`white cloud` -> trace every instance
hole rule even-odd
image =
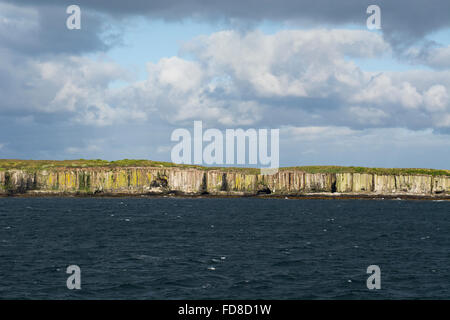
[[[442,85],[434,85],[427,90],[424,95],[425,105],[428,110],[433,111],[441,111],[445,110],[449,103],[449,98],[446,87]]]
[[[201,67],[198,63],[181,59],[177,57],[172,57],[170,58],[162,58],[157,64],[149,63],[147,66],[147,70],[150,76],[155,76],[154,80],[160,85],[165,86],[169,86],[174,89],[184,92],[198,88],[202,81],[204,76]]]
[[[371,57],[390,50],[389,45],[378,35],[367,31],[351,30],[288,30],[279,32],[273,35],[266,35],[260,32],[252,32],[244,34],[233,31],[218,32],[208,36],[203,36],[185,44],[183,50],[195,56],[206,68],[209,74],[227,74],[239,85],[243,85],[261,97],[280,96],[326,96],[326,92],[332,93],[341,87],[352,87],[358,85],[362,75],[359,69],[352,63],[347,61],[344,57]]]
[[[244,33],[224,31],[196,38],[184,44],[182,52],[189,55],[189,60],[178,57],[168,57],[147,65],[148,79],[133,82],[128,72],[115,63],[103,58],[95,60],[91,58],[70,56],[44,60],[25,60],[26,69],[13,77],[11,82],[16,86],[4,105],[40,113],[68,113],[70,122],[94,126],[134,123],[144,123],[150,119],[160,119],[169,123],[183,125],[190,121],[201,120],[211,126],[229,127],[244,126],[297,126],[303,123],[318,126],[345,126],[352,129],[364,127],[406,127],[412,129],[447,128],[446,114],[450,81],[450,73],[426,70],[377,73],[364,71],[351,60],[356,57],[381,57],[392,50],[379,34],[360,30],[319,30],[285,30],[272,35],[267,35],[259,31]],[[128,81],[128,85],[110,89],[110,84],[116,80]],[[6,55],[6,64],[0,61],[0,67],[9,68],[13,58]],[[281,115],[280,110],[293,115]]]
[[[388,114],[384,111],[380,109],[368,107],[354,106],[353,106],[349,108],[349,113],[353,115],[354,115],[355,122],[356,121],[362,124],[366,124],[377,125],[381,124],[388,118]]]
[[[407,109],[416,109],[422,102],[422,96],[412,84],[406,81],[399,83],[393,83],[393,79],[386,74],[379,74],[372,78],[354,94],[350,97],[349,101],[356,103],[368,103],[378,105],[395,104]]]
[[[419,46],[414,46],[406,49],[403,53],[404,58],[416,64],[421,64],[437,69],[446,69],[450,68],[450,46],[431,47],[427,46],[417,47]]]

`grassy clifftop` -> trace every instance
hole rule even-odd
[[[58,168],[88,168],[109,167],[114,168],[137,167],[162,167],[193,168],[201,170],[216,170],[218,169],[226,171],[237,171],[245,173],[259,173],[259,169],[251,168],[215,167],[209,167],[194,165],[177,164],[169,162],[146,160],[136,159],[138,160],[126,159],[114,161],[110,161],[98,159],[90,160],[83,159],[71,160],[30,160],[8,159],[0,159],[0,170],[7,170],[14,169],[31,171]]]
[[[60,161],[54,160],[30,160],[8,159],[0,159],[0,169],[35,169],[39,170],[53,168],[60,168],[64,167],[71,168],[104,167],[172,167],[176,166],[183,167],[190,167],[186,165],[179,165],[168,162],[163,162],[147,160],[131,160],[127,159],[115,161],[108,161],[99,159],[91,160],[82,159],[72,160],[64,160]]]
[[[192,165],[180,165],[169,162],[165,162],[146,160],[132,160],[128,159],[113,161],[109,161],[97,159],[93,160],[87,160],[83,159],[58,161],[52,160],[29,160],[7,159],[0,159],[0,170],[20,169],[25,170],[39,170],[57,168],[86,168],[105,167],[118,168],[125,167],[165,167],[194,168],[202,170],[214,170],[218,169],[228,171],[237,171],[247,173],[259,173],[259,169],[249,168],[215,167],[207,167]],[[299,166],[295,167],[288,167],[280,168],[280,171],[287,170],[297,170],[309,173],[367,173],[381,175],[416,175],[420,174],[436,176],[450,176],[450,170],[423,169],[417,168],[377,168],[334,166]]]
[[[450,176],[450,170],[425,169],[419,168],[377,168],[357,167],[351,166],[347,167],[343,166],[302,166],[298,167],[286,167],[281,170],[299,170],[310,173],[364,173],[382,175],[415,175]]]

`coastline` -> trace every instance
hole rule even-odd
[[[389,199],[450,200],[450,170],[419,169],[375,168],[325,166],[281,168],[273,174],[264,174],[254,168],[227,168],[195,167],[168,163],[142,162],[129,160],[109,163],[87,160],[64,161],[0,160],[0,197],[159,197],[184,197],[195,198],[214,197],[219,198],[242,197],[304,199]]]
[[[428,195],[406,194],[363,194],[347,193],[343,194],[329,193],[286,194],[205,194],[190,194],[177,192],[161,193],[71,193],[41,192],[27,192],[29,193],[4,194],[0,193],[0,198],[154,198],[168,199],[173,198],[196,199],[231,199],[242,198],[265,199],[296,200],[382,200],[380,201],[389,200],[395,201],[398,200],[421,201],[450,201],[450,195]]]

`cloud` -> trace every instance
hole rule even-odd
[[[23,59],[18,61],[25,67],[14,73],[14,63],[10,62],[18,59],[5,53],[6,59],[0,60],[0,70],[5,70],[0,88],[0,92],[4,98],[0,109],[3,113],[22,112],[24,117],[34,113],[53,114],[67,114],[66,122],[77,122],[103,126],[130,120],[145,119],[146,115],[142,110],[138,110],[131,105],[123,106],[112,106],[110,99],[114,91],[108,87],[113,81],[130,79],[130,74],[118,65],[104,59],[93,60],[88,58],[75,56],[61,57],[43,61],[39,59]]]
[[[432,41],[428,41],[420,45],[416,45],[408,47],[400,54],[400,58],[405,60],[412,64],[424,65],[432,68],[437,70],[446,69],[450,69],[450,46],[446,46]]]
[[[395,84],[389,76],[385,74],[381,74],[374,77],[368,82],[367,82],[365,87],[361,88],[362,90],[353,95],[350,99],[352,102],[359,103],[370,103],[376,105],[380,105],[388,103],[397,105],[407,109],[416,109],[422,102],[422,95],[417,92],[417,88],[407,81]]]
[[[163,58],[156,64],[148,64],[148,74],[157,74],[157,79],[154,79],[162,86],[174,88],[182,92],[194,91],[202,81],[204,75],[199,64],[198,63],[184,60],[177,57],[172,57],[170,58]]]
[[[65,56],[49,59],[19,58],[5,52],[0,67],[3,71],[0,91],[5,97],[1,108],[7,112],[23,112],[64,115],[64,122],[98,126],[106,126],[124,123],[144,123],[150,119],[158,119],[172,125],[184,125],[194,120],[202,120],[209,126],[229,127],[236,126],[299,126],[307,124],[317,126],[346,126],[353,129],[380,127],[403,127],[415,130],[434,128],[441,130],[449,128],[446,119],[449,108],[450,73],[427,70],[417,70],[413,72],[366,72],[356,65],[351,59],[363,57],[381,58],[391,47],[380,35],[368,31],[315,29],[311,30],[284,30],[272,35],[256,31],[247,32],[223,31],[200,37],[184,43],[181,57],[167,57],[147,65],[148,79],[137,81],[119,65],[102,57],[96,59],[74,56]],[[15,59],[27,67],[17,72],[13,69]],[[109,85],[118,80],[125,81],[125,85],[115,89]]]
[[[330,138],[335,139],[339,139],[345,136],[351,136],[355,134],[355,131],[347,127],[329,126],[318,126],[298,127],[286,126],[282,128],[281,134],[284,136],[287,136],[296,141],[314,141],[328,139]]]
[[[75,55],[84,53],[105,51],[120,43],[120,30],[111,27],[110,19],[101,13],[87,10],[82,13],[83,24],[81,30],[68,30],[66,26],[67,15],[64,6],[53,4],[47,4],[34,2],[27,5],[21,5],[15,1],[11,3],[0,1],[0,48],[5,48],[17,54],[30,56],[56,54],[66,54]]]
[[[170,20],[197,19],[215,23],[219,20],[244,25],[266,21],[280,22],[312,27],[325,24],[331,26],[354,24],[365,27],[367,16],[366,10],[369,5],[376,4],[381,7],[382,17],[382,28],[387,38],[391,42],[403,43],[419,39],[430,33],[450,26],[449,14],[450,10],[450,3],[446,0],[430,0],[425,3],[420,0],[348,0],[344,1],[326,0],[312,2],[308,0],[283,0],[277,1],[267,0],[231,1],[213,0],[206,1],[198,0],[172,1],[162,0],[151,1],[141,0],[135,1],[131,4],[120,0],[100,1],[80,0],[76,3],[88,12],[96,12],[122,19],[131,16],[145,16],[149,18]],[[71,4],[71,1],[42,0],[38,2],[31,0],[14,1],[8,0],[8,2],[25,6],[47,7],[64,8]]]
[[[374,128],[358,130],[354,130],[347,127],[332,126],[322,127],[287,127],[282,128],[280,132],[280,161],[292,165],[351,165],[358,166],[362,164],[373,167],[396,167],[435,168],[448,169],[448,163],[441,160],[450,158],[450,140],[447,135],[437,133],[430,129],[420,130],[411,130],[403,128]]]
[[[203,63],[204,67],[217,70],[227,74],[257,95],[270,97],[275,96],[296,96],[301,97],[314,95],[319,97],[322,93],[338,90],[338,86],[355,86],[359,81],[361,73],[353,63],[346,61],[345,57],[372,57],[389,50],[389,45],[384,42],[380,36],[366,31],[346,30],[319,30],[304,31],[298,30],[281,31],[273,35],[266,35],[257,31],[244,34],[233,31],[225,31],[216,33],[210,36],[200,37],[184,46],[182,50],[194,56]]]
[[[448,95],[446,87],[442,85],[435,85],[431,87],[424,93],[424,95],[425,105],[428,110],[433,111],[444,111],[446,108],[446,106],[450,105],[449,100],[449,95]]]
[[[321,155],[334,154],[330,161],[335,164],[375,164],[373,158],[385,166],[404,163],[422,163],[408,158],[420,157],[419,152],[408,150],[408,144],[431,154],[441,152],[440,160],[422,155],[423,162],[439,167],[449,159],[448,151],[440,151],[448,145],[450,130],[450,70],[420,70],[388,72],[367,72],[353,61],[361,58],[380,59],[394,52],[393,45],[382,35],[369,31],[319,28],[304,30],[284,30],[271,35],[259,31],[225,30],[184,42],[180,56],[166,57],[147,65],[147,79],[135,80],[129,72],[102,54],[82,57],[81,52],[102,50],[104,43],[99,35],[103,21],[96,25],[93,36],[80,41],[80,50],[53,46],[55,39],[64,34],[42,34],[43,7],[17,6],[2,3],[9,11],[9,21],[1,20],[6,29],[0,32],[0,122],[0,136],[14,136],[15,143],[1,152],[10,157],[60,158],[86,155],[98,158],[163,158],[170,138],[170,130],[177,127],[191,127],[194,120],[203,120],[206,127],[228,128],[247,127],[283,128],[284,155],[298,164],[303,160],[298,152],[312,161]],[[445,66],[446,49],[430,48],[427,52],[411,53],[409,57],[435,67]],[[24,40],[11,38],[8,23],[18,29]],[[92,1],[92,5],[81,3],[104,13],[116,14],[111,8],[102,11],[99,3]],[[119,87],[112,86],[117,80],[125,83]],[[111,6],[121,7],[118,3],[111,2]],[[33,41],[33,36],[44,41]]]
[[[291,30],[269,35],[258,32],[243,33],[232,31],[224,31],[200,37],[184,45],[183,51],[193,58],[204,74],[196,84],[197,91],[191,91],[170,109],[174,120],[183,120],[188,113],[183,112],[182,102],[197,98],[195,111],[206,101],[203,109],[207,112],[193,112],[195,116],[204,119],[210,109],[208,105],[219,109],[223,117],[229,109],[224,102],[239,100],[251,105],[252,124],[270,122],[275,125],[297,125],[303,121],[325,125],[344,125],[354,128],[369,127],[407,127],[411,129],[426,129],[434,126],[445,127],[442,117],[449,106],[447,92],[449,86],[450,74],[443,72],[428,71],[375,73],[363,71],[350,60],[359,57],[380,57],[391,47],[378,35],[367,31],[349,30],[319,30]],[[148,79],[154,87],[158,87],[157,75],[153,74]],[[280,118],[278,114],[286,112],[293,116]],[[178,88],[172,87],[169,92],[180,92]],[[295,115],[302,115],[300,121]],[[279,111],[272,115],[273,110]]]
[[[268,21],[287,28],[336,28],[355,25],[365,29],[368,15],[365,11],[369,5],[376,4],[381,7],[382,17],[382,26],[381,33],[389,48],[385,48],[388,53],[392,50],[402,61],[430,66],[434,68],[450,68],[448,47],[427,39],[427,35],[450,27],[450,3],[445,0],[431,0],[425,5],[421,0],[376,0],[350,0],[339,2],[332,0],[325,0],[313,2],[305,0],[292,0],[276,1],[266,0],[236,1],[200,0],[172,1],[151,1],[137,0],[131,4],[121,1],[99,1],[81,0],[77,2],[82,11],[82,30],[68,30],[65,25],[67,17],[66,8],[74,3],[70,1],[43,0],[38,2],[29,0],[16,1],[0,0],[0,48],[6,48],[15,54],[31,56],[60,55],[77,55],[96,52],[106,52],[110,49],[123,44],[123,36],[136,17],[145,17],[149,19],[162,19],[166,21],[199,21],[239,29],[243,32],[257,29],[259,24]],[[272,81],[275,90],[280,84],[269,78],[260,79],[267,85]],[[353,47],[351,42],[340,41],[350,52]],[[363,54],[361,45],[358,49]]]
[[[352,115],[355,120],[363,125],[371,125],[375,126],[384,123],[389,117],[387,113],[383,110],[371,107],[351,106],[348,111]]]

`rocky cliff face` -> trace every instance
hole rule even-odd
[[[99,167],[78,169],[64,168],[31,171],[17,170],[0,171],[0,194],[6,195],[11,194],[162,194],[167,193],[229,195],[252,195],[262,193],[266,194],[291,195],[323,193],[346,194],[389,195],[422,195],[429,196],[450,195],[450,176],[412,175],[385,175],[350,173],[309,173],[293,170],[282,170],[276,174],[272,175],[248,174],[237,171],[206,170],[186,168],[155,168],[147,167],[105,168]]]

